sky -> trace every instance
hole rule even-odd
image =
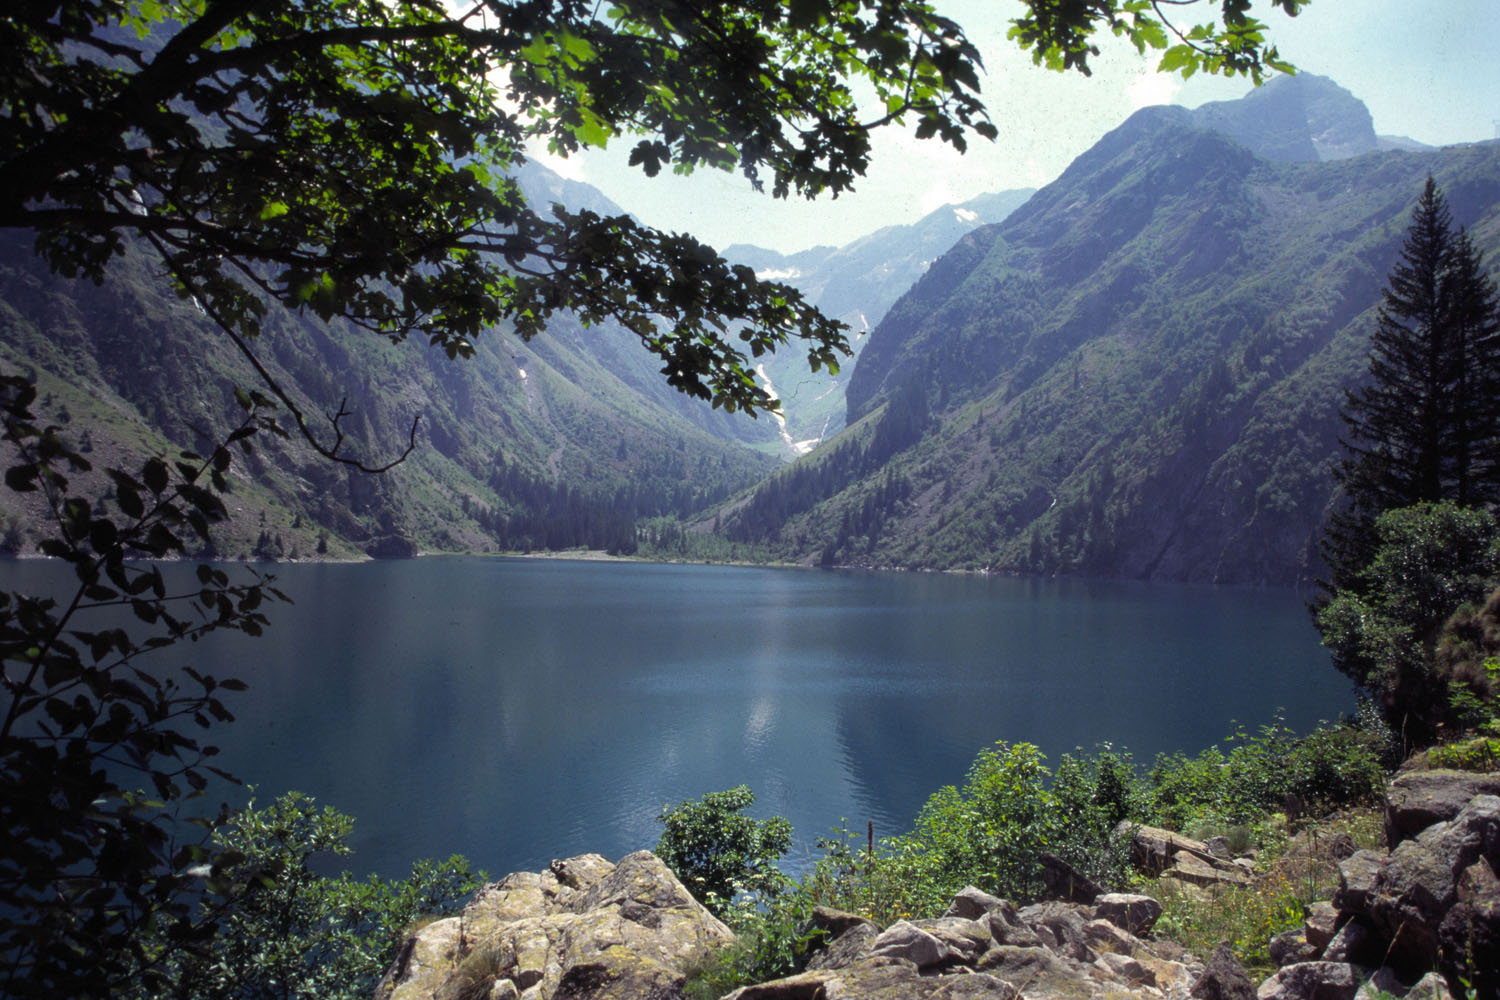
[[[937,9],[961,23],[984,56],[983,95],[1000,135],[993,144],[975,136],[964,156],[935,140],[918,140],[898,126],[878,132],[870,170],[852,192],[833,198],[777,200],[754,191],[740,175],[708,170],[682,178],[664,173],[652,179],[625,164],[633,139],[616,140],[607,148],[562,160],[534,150],[536,158],[568,177],[591,184],[648,225],[694,235],[718,249],[744,242],[789,253],[818,244],[842,245],[884,226],[914,222],[932,210],[988,192],[1042,186],[1056,178],[1075,157],[1141,107],[1170,103],[1187,106],[1242,97],[1252,86],[1246,78],[1181,78],[1155,72],[1155,59],[1111,38],[1091,77],[1039,69],[1004,34],[1020,5],[1012,0],[936,0]],[[1303,71],[1330,77],[1361,99],[1371,111],[1377,133],[1404,136],[1435,146],[1494,139],[1500,126],[1500,0],[1314,0],[1294,19],[1260,0],[1258,5],[1282,56]]]

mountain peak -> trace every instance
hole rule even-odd
[[[1358,98],[1329,78],[1310,74],[1277,77],[1238,100],[1207,103],[1192,111],[1194,125],[1223,133],[1264,159],[1287,162],[1340,160],[1380,149],[1370,112]]]

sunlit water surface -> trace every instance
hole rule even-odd
[[[746,782],[757,795],[756,815],[787,815],[798,835],[794,868],[807,864],[814,840],[843,818],[858,831],[901,832],[935,788],[960,781],[977,751],[999,740],[1036,742],[1049,757],[1105,741],[1133,751],[1138,761],[1221,742],[1237,722],[1255,728],[1281,712],[1300,730],[1352,708],[1352,695],[1319,646],[1298,593],[1141,584],[485,558],[426,558],[414,561],[272,567],[295,605],[270,607],[272,626],[262,638],[231,635],[166,651],[164,661],[246,680],[251,689],[230,701],[238,721],[213,731],[223,766],[258,787],[260,800],[295,787],[356,816],[354,871],[402,875],[414,858],[463,853],[492,872],[542,868],[551,859],[593,850],[612,857],[656,843],[661,806]],[[0,566],[7,587],[67,578],[65,569],[32,562]],[[243,802],[243,792],[229,787],[219,796]]]

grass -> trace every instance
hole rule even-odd
[[[1249,886],[1202,890],[1163,878],[1145,890],[1163,905],[1163,914],[1155,928],[1157,935],[1175,941],[1194,954],[1207,956],[1222,942],[1226,941],[1253,979],[1271,974],[1277,968],[1268,951],[1269,941],[1278,934],[1302,924],[1308,904],[1329,898],[1338,881],[1337,860],[1333,850],[1337,835],[1347,832],[1359,849],[1379,846],[1382,840],[1382,814],[1378,808],[1366,808],[1333,815],[1291,837],[1277,834],[1280,824],[1262,825],[1256,876]]]

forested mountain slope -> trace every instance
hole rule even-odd
[[[766,542],[790,557],[843,565],[955,568],[1265,584],[1308,582],[1318,573],[1315,539],[1329,504],[1343,389],[1363,376],[1374,312],[1413,204],[1431,172],[1493,268],[1500,245],[1500,142],[1422,152],[1375,152],[1329,162],[1273,162],[1255,154],[1220,130],[1179,108],[1140,111],[1003,222],[971,233],[935,264],[873,332],[849,383],[849,431],[719,514],[730,538]]]
[[[667,512],[686,513],[753,481],[776,465],[775,460],[714,436],[640,394],[624,381],[634,370],[612,359],[624,358],[663,381],[629,336],[612,328],[584,329],[565,317],[529,344],[501,330],[478,339],[476,357],[454,361],[416,339],[400,344],[273,310],[256,349],[273,374],[294,393],[314,421],[348,401],[346,453],[377,463],[400,455],[418,415],[417,447],[407,463],[374,477],[316,457],[300,441],[257,437],[257,455],[243,460],[232,523],[219,532],[220,554],[231,557],[366,553],[389,556],[425,550],[568,547],[633,548],[635,517]],[[41,383],[40,420],[76,427],[95,466],[135,465],[148,451],[210,447],[238,418],[234,387],[258,388],[257,378],[228,342],[190,302],[177,299],[143,256],[127,254],[103,286],[51,276],[23,240],[0,244],[0,368],[33,372]],[[11,548],[33,542],[37,495],[5,493]]]

